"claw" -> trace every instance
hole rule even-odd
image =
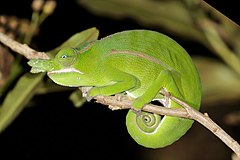
[[[163,87],[160,91],[160,92],[164,97],[165,98],[159,101],[165,106],[163,107],[168,107],[169,108],[171,104],[170,99],[171,96],[170,92],[167,91],[166,88]]]
[[[85,97],[88,102],[92,100],[94,97],[90,96],[88,95],[90,94],[88,94],[90,90],[92,87],[81,87],[82,92],[82,96]]]
[[[169,93],[165,87],[163,87],[160,91],[161,94],[169,98],[171,97],[170,91]]]
[[[137,117],[141,116],[141,109],[136,109],[135,107],[131,107],[131,109],[133,112],[134,113],[138,116]]]
[[[92,97],[88,95],[85,97],[88,103],[89,102],[95,97]]]

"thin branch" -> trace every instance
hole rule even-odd
[[[173,109],[149,104],[144,106],[142,110],[145,111],[161,115],[164,115],[178,117],[192,119],[198,122],[208,129],[220,139],[230,148],[240,157],[240,146],[237,141],[236,141],[229,135],[219,126],[206,114],[207,113],[203,114],[202,113],[196,110],[184,102],[173,96],[169,95],[169,98],[177,103],[183,107],[184,108],[178,108]],[[129,100],[120,100],[125,98],[124,97],[120,98],[115,96],[98,96],[94,98],[98,101],[96,102],[106,105],[110,105],[110,109],[114,110],[123,109],[130,109],[131,107],[131,103],[133,103]]]
[[[22,44],[12,39],[6,35],[0,32],[0,42],[1,42],[10,48],[14,51],[22,55],[28,59],[32,59],[36,58],[43,59],[49,59],[49,58],[46,54],[42,52],[38,52],[34,50],[27,45],[26,44]]]
[[[240,145],[212,120],[211,120],[207,114],[203,114],[177,98],[172,96],[167,92],[163,92],[162,95],[163,94],[180,105],[184,107],[183,108],[175,109],[168,108],[154,105],[146,105],[143,107],[143,111],[154,113],[161,115],[165,115],[186,118],[195,120],[200,123],[207,128],[219,138],[230,148],[235,152],[238,157],[240,157]],[[38,52],[30,48],[26,45],[21,44],[13,40],[5,35],[1,33],[0,34],[0,42],[1,42],[16,52],[21,54],[27,58],[29,59],[36,58],[48,58],[48,56],[42,52]],[[109,108],[113,110],[126,109],[130,109],[131,107],[131,100],[126,100],[126,96],[122,96],[122,97],[118,95],[119,96],[96,96],[94,99],[99,103],[109,106]],[[80,88],[83,89],[85,88]]]
[[[205,127],[208,129],[220,139],[230,148],[235,152],[238,157],[240,157],[240,146],[238,142],[236,141],[229,135],[219,126],[209,117],[207,113],[203,114],[200,112],[194,109],[190,106],[182,101],[175,97],[171,96],[170,99],[174,101],[186,109],[187,112],[190,117],[190,119],[192,119],[200,123]]]
[[[97,100],[95,101],[104,105],[107,105],[109,109],[113,110],[130,109],[131,107],[132,101],[130,100],[124,100],[125,98],[125,96],[121,96],[117,95],[119,96],[97,96],[93,98]],[[150,104],[146,105],[141,109],[144,111],[153,113],[161,115],[175,116],[178,117],[187,118],[191,118],[188,114],[184,108],[173,108],[175,109],[168,108],[161,106],[154,105]]]
[[[202,29],[203,30],[203,34],[205,34],[205,36],[215,52],[221,57],[223,61],[224,61],[236,72],[240,75],[240,62],[239,58],[226,44],[221,37],[217,31],[215,24],[212,21],[203,19],[205,20],[203,20],[199,21],[199,25]]]

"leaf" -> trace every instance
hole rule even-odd
[[[0,132],[2,132],[19,114],[24,108],[24,107],[36,93],[36,90],[42,79],[45,75],[44,73],[34,75],[34,74],[27,73],[21,77],[18,81],[13,90],[8,93],[2,104],[0,108]],[[99,31],[95,28],[91,28],[76,34],[71,37],[59,47],[58,47],[47,53],[49,55],[53,55],[61,48],[69,46],[74,47],[75,47],[83,43],[95,40],[98,38]]]
[[[41,81],[45,74],[43,73],[37,75],[29,74],[31,73],[27,73],[21,77],[18,81],[16,85],[13,90],[9,92],[4,101],[0,109],[0,132],[1,132],[16,118],[23,109],[26,103],[33,97],[34,93],[33,91]]]
[[[149,0],[106,0],[102,1],[96,0],[77,0],[78,3],[93,13],[97,15],[107,16],[118,19],[123,18],[129,17],[139,22],[144,25],[151,26],[159,26],[164,28],[172,33],[175,33],[192,39],[196,39],[204,43],[204,38],[199,29],[197,29],[192,19],[192,15],[184,1],[174,0],[169,1]]]
[[[193,57],[193,60],[199,72],[201,78],[202,86],[202,103],[205,104],[210,104],[219,103],[219,101],[226,102],[232,101],[234,100],[238,100],[240,96],[240,79],[236,72],[233,71],[223,63],[221,61],[211,58],[197,56],[199,57]]]
[[[92,28],[91,28],[75,34],[62,44],[58,47],[52,50],[47,53],[50,57],[53,57],[57,51],[61,49],[62,48],[69,47],[73,47],[73,48],[77,47],[82,44],[86,42],[88,42],[92,41],[97,40],[97,39],[99,35],[99,30],[94,27]]]
[[[71,94],[69,98],[72,102],[75,107],[78,108],[82,106],[86,101],[86,100],[87,99],[82,97],[82,92],[79,90],[74,91],[72,94]]]

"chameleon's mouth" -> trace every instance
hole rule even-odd
[[[66,69],[56,70],[50,71],[46,74],[50,75],[55,74],[67,73],[71,73],[75,72],[73,73],[84,74],[82,72],[76,69],[72,68],[64,68]]]
[[[63,86],[73,87],[77,87],[80,86],[82,80],[81,76],[84,74],[82,72],[74,68],[63,68],[65,69],[54,70],[47,72],[47,74],[49,77],[51,79],[56,83]]]

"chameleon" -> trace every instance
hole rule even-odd
[[[148,30],[127,30],[110,35],[99,40],[91,41],[74,48],[62,48],[53,59],[32,59],[27,63],[32,67],[30,72],[34,73],[47,72],[48,77],[56,83],[63,86],[72,87],[92,87],[87,94],[90,99],[98,95],[109,96],[117,94],[123,94],[132,98],[132,108],[127,112],[126,121],[127,131],[136,142],[140,145],[149,148],[161,148],[172,144],[185,134],[191,127],[194,121],[189,119],[167,116],[162,116],[152,113],[146,112],[141,110],[144,105],[157,101],[165,107],[172,108],[180,108],[181,106],[160,93],[163,89],[191,106],[196,110],[200,110],[201,92],[201,82],[196,68],[190,56],[183,47],[182,47],[173,39],[159,32]]]

